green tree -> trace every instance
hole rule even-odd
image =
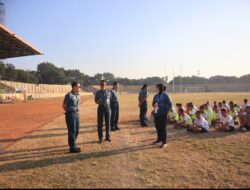
[[[239,82],[244,83],[250,83],[250,74],[246,74],[248,75],[241,76],[239,79]]]
[[[66,78],[65,73],[63,68],[59,68],[52,64],[52,63],[45,62],[40,64],[37,67],[37,73],[39,78],[39,82],[41,83],[50,84],[65,84],[66,82]]]
[[[17,78],[16,73],[15,66],[11,64],[6,64],[5,71],[5,79],[11,81],[16,81],[16,76]]]
[[[1,60],[0,62],[0,80],[4,80],[5,78],[5,65]]]

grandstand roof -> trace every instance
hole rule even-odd
[[[17,57],[33,55],[41,55],[42,53],[37,50],[26,42],[4,26],[0,24],[0,59],[12,58]]]

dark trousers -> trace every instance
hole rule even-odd
[[[98,134],[99,140],[102,140],[103,136],[103,118],[105,118],[106,134],[106,139],[110,139],[110,108],[109,106],[105,106],[99,105],[98,110]]]
[[[75,149],[77,148],[76,141],[77,137],[79,133],[79,113],[77,112],[68,112],[64,115],[66,116],[66,121],[68,132],[68,144],[71,150]]]
[[[143,103],[140,107],[140,121],[141,125],[145,125],[147,120],[146,114],[147,116],[147,109],[148,107],[147,103]]]
[[[113,103],[111,103],[111,128],[116,129],[118,128],[119,112],[119,103],[117,102]]]
[[[162,144],[166,144],[167,142],[167,118],[166,114],[162,115],[155,115],[154,118],[155,125],[157,133],[157,141],[162,142]]]

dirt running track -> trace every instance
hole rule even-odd
[[[52,98],[54,99],[41,100],[37,100],[26,102],[11,104],[1,104],[0,107],[0,148],[5,149],[10,145],[14,143],[18,140],[51,121],[55,118],[63,114],[62,105],[63,98]],[[82,100],[86,100],[84,97]]]

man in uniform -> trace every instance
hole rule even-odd
[[[102,132],[103,124],[103,118],[105,117],[106,135],[105,141],[111,142],[110,135],[110,106],[111,92],[107,90],[107,84],[105,80],[102,80],[100,84],[101,88],[101,90],[97,91],[95,97],[95,101],[97,105],[98,103],[98,130],[99,144],[101,144],[103,139],[103,130]]]
[[[70,149],[70,153],[79,153],[81,152],[80,148],[77,147],[76,142],[77,137],[79,133],[79,111],[80,97],[79,93],[81,88],[79,83],[77,82],[72,82],[71,87],[72,85],[72,91],[65,95],[64,101],[63,104],[63,108],[65,112],[66,122],[68,130],[68,142]]]
[[[118,91],[119,87],[119,83],[115,82],[114,81],[113,86],[111,93],[111,129],[112,131],[119,130],[120,130],[118,126],[119,114],[119,96]]]
[[[148,106],[148,102],[147,100],[149,95],[148,92],[148,85],[146,84],[144,84],[140,91],[138,99],[139,103],[140,111],[140,122],[142,127],[146,127],[148,126],[146,122],[147,120],[147,116],[146,118]]]

